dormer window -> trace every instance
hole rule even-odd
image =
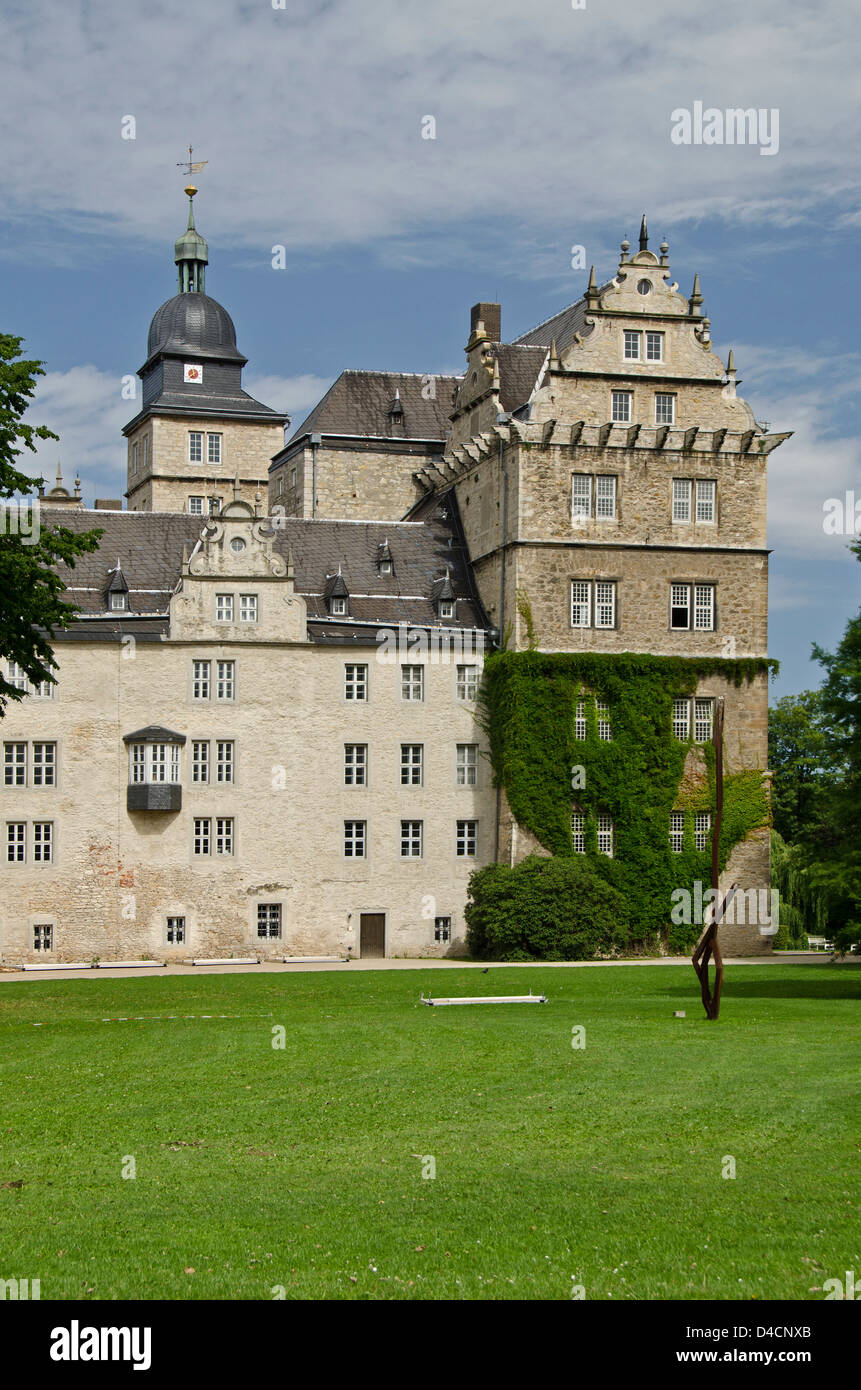
[[[377,546],[377,563],[378,573],[387,575],[393,573],[393,562],[391,552],[386,539]]]
[[[439,607],[439,614],[440,618],[445,618],[450,619],[455,617],[455,604],[454,600],[440,600]]]
[[[455,619],[456,601],[451,584],[449,572],[446,568],[445,576],[434,581],[431,590],[431,600],[434,606],[438,619]]]
[[[124,577],[118,557],[116,567],[109,572],[109,579],[106,596],[106,606],[111,611],[124,611],[128,609],[128,596],[129,592],[128,585]]]
[[[338,574],[327,576],[324,588],[324,594],[328,615],[344,617],[349,615],[349,592],[345,581],[339,569]]]

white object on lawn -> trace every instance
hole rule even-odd
[[[543,1004],[548,1002],[547,996],[543,995],[536,996],[530,991],[530,995],[508,996],[486,996],[466,997],[436,998],[420,996],[420,1001],[431,1006],[440,1006],[473,1004],[526,1003]]]

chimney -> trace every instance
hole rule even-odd
[[[470,327],[470,336],[474,335],[479,321],[483,322],[485,330],[492,342],[501,342],[501,305],[497,303],[480,302],[474,305],[471,310]]]
[[[122,501],[118,499],[95,499],[94,504],[94,509],[99,510],[122,510]]]

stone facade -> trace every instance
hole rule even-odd
[[[403,652],[386,653],[374,640],[359,650],[313,644],[308,637],[306,600],[295,590],[292,574],[258,524],[232,503],[212,538],[184,564],[180,591],[171,599],[169,632],[154,640],[60,642],[58,684],[53,699],[32,698],[10,708],[2,726],[4,743],[27,742],[31,768],[34,742],[55,742],[58,772],[54,786],[0,786],[6,822],[27,825],[26,861],[4,865],[0,921],[0,953],[6,966],[30,960],[174,959],[231,955],[361,954],[361,914],[384,913],[387,955],[444,955],[462,948],[467,877],[476,864],[492,858],[496,799],[473,700],[458,699],[456,664]],[[180,738],[181,810],[127,811],[130,754],[123,737],[155,725]],[[258,601],[253,637],[246,622],[215,622],[215,591],[239,595],[254,594]],[[209,818],[214,842],[217,818],[231,819],[231,853],[195,855],[195,820]],[[345,786],[345,744],[367,747],[367,783]],[[401,744],[423,747],[421,785],[401,785]],[[345,699],[345,663],[368,664],[368,700]],[[344,858],[344,821],[363,821],[367,829],[367,857]],[[405,660],[424,668],[424,699],[402,699],[401,668]],[[269,941],[256,935],[259,904],[281,907],[281,937]],[[32,826],[46,823],[54,826],[53,859],[33,863]],[[422,822],[421,856],[401,857],[401,819]],[[217,741],[233,742],[233,780],[220,786],[214,779]],[[475,747],[476,785],[458,785],[457,744]],[[234,699],[215,699],[217,661],[235,661]],[[457,856],[457,821],[478,822],[475,856]],[[211,699],[194,699],[193,661],[210,661]],[[210,781],[193,782],[193,744],[208,742]],[[53,924],[53,952],[32,950],[36,923]],[[168,917],[184,918],[185,941],[167,944]],[[435,919],[450,918],[450,940],[435,940]],[[246,546],[238,557],[229,542],[242,539]]]
[[[216,498],[220,508],[236,496],[253,505],[258,492],[265,501],[267,495],[270,458],[284,440],[282,425],[189,414],[183,417],[151,415],[140,422],[128,437],[127,466],[128,485],[127,494],[129,510],[169,512],[189,511],[189,498],[202,497],[204,514],[210,510],[210,498]],[[203,435],[205,456],[207,434],[216,434],[221,436],[221,463],[216,466],[190,462],[189,436],[192,431]],[[238,495],[235,486],[237,475],[239,479]]]

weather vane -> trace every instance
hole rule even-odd
[[[198,173],[209,161],[192,162],[193,147],[190,144],[188,148],[189,158],[187,161],[182,161],[177,163],[177,167],[185,169],[186,177],[190,178],[193,173]]]

